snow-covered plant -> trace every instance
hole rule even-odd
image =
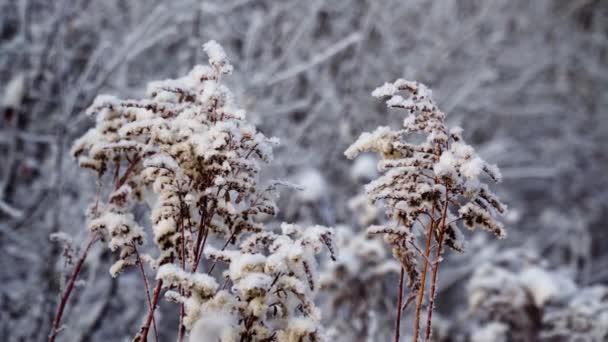
[[[353,197],[348,201],[348,209],[352,212],[354,217],[356,218],[356,222],[359,226],[366,227],[372,224],[376,221],[382,217],[382,211],[378,207],[371,203],[365,193],[360,193]]]
[[[427,279],[427,269],[431,270],[430,288],[428,299],[425,340],[430,339],[438,269],[445,245],[457,251],[464,251],[464,239],[458,227],[460,222],[470,229],[480,226],[501,238],[506,235],[502,225],[495,219],[496,215],[505,213],[506,207],[480,178],[485,173],[494,181],[500,181],[500,174],[497,167],[489,164],[477,156],[473,148],[463,141],[461,127],[448,128],[445,122],[445,115],[437,106],[431,97],[431,91],[422,84],[399,79],[393,83],[387,83],[373,91],[372,96],[380,98],[387,97],[387,107],[406,110],[409,114],[404,120],[402,129],[394,130],[388,127],[380,127],[371,133],[363,133],[356,142],[346,150],[345,155],[351,159],[363,152],[376,152],[381,157],[377,168],[385,173],[365,187],[370,200],[383,202],[387,216],[391,219],[388,224],[370,226],[367,233],[383,235],[392,249],[393,254],[402,265],[399,289],[398,315],[395,331],[395,340],[399,340],[400,320],[403,298],[404,274],[408,275],[408,286],[411,291],[407,304],[415,299],[416,305],[413,340],[417,341],[420,334],[420,321]],[[418,232],[422,232],[424,244],[419,248],[417,238]]]
[[[571,294],[576,288],[573,282],[567,275],[548,270],[545,261],[532,251],[521,249],[511,249],[503,252],[477,266],[471,277],[467,286],[468,310],[469,320],[465,330],[472,330],[471,336],[488,336],[492,334],[491,340],[518,341],[526,341],[537,340],[541,325],[542,315],[545,307],[562,299]]]
[[[196,66],[186,77],[149,83],[146,98],[139,100],[121,100],[112,96],[99,95],[86,113],[97,117],[96,125],[75,142],[72,152],[82,167],[95,170],[101,182],[110,177],[112,187],[106,203],[96,202],[88,212],[88,228],[94,240],[102,239],[110,250],[118,252],[118,259],[110,268],[113,278],[132,266],[137,266],[143,279],[149,312],[134,340],[145,341],[152,325],[158,340],[154,312],[163,289],[167,299],[180,304],[178,341],[192,330],[192,341],[318,341],[324,336],[319,324],[320,314],[313,301],[318,286],[315,255],[327,244],[333,254],[331,229],[319,226],[308,229],[283,224],[281,235],[267,230],[259,219],[277,212],[274,200],[280,181],[262,189],[258,184],[259,161],[267,162],[272,159],[272,147],[278,140],[266,137],[245,121],[245,112],[237,107],[230,91],[221,81],[234,70],[220,45],[211,40],[203,46],[209,58],[209,66]],[[150,210],[149,223],[136,217],[135,202],[143,202]],[[152,293],[149,288],[144,264],[156,271],[156,285]],[[213,274],[217,262],[226,262],[229,268],[221,278]],[[155,251],[149,254],[140,252],[150,232]],[[62,315],[59,311],[52,337],[56,335]],[[238,249],[229,249],[229,245],[239,245]],[[206,264],[207,268],[204,272],[199,269]]]
[[[333,231],[327,227],[316,226],[305,229],[299,226],[285,223],[281,225],[281,234],[265,231],[254,233],[244,239],[236,250],[221,250],[209,247],[205,253],[211,261],[228,263],[228,268],[224,273],[224,286],[218,291],[217,283],[213,282],[211,291],[185,299],[186,315],[185,326],[195,330],[190,341],[277,341],[281,342],[304,341],[322,341],[324,336],[319,324],[321,318],[319,310],[312,300],[319,287],[315,255],[321,252],[322,248],[326,246],[334,259]],[[180,282],[189,283],[188,277],[184,278],[180,270],[174,271],[175,265],[161,266],[157,277],[179,286]],[[205,282],[212,282],[207,275],[193,275],[203,277]],[[231,291],[223,290],[231,283]]]
[[[503,251],[478,266],[469,281],[467,288],[468,308],[467,321],[457,323],[450,332],[451,336],[470,335],[472,341],[603,341],[608,337],[608,288],[600,285],[585,287],[577,285],[573,278],[575,274],[562,265],[555,268],[550,265],[533,251],[519,248]]]
[[[556,308],[547,308],[546,313],[543,317],[542,324],[543,324],[540,336],[540,341],[604,341],[608,340],[608,288],[605,286],[598,285],[590,287],[583,288],[575,292],[573,296],[567,300],[566,305]]]
[[[393,280],[398,276],[401,268],[398,262],[392,258],[379,240],[371,237],[364,231],[354,234],[349,227],[336,228],[336,242],[340,255],[337,261],[327,264],[321,275],[321,281],[323,293],[326,297],[323,309],[329,326],[340,336],[340,340],[362,340],[373,341],[386,340],[390,338],[391,324],[394,319],[391,308],[394,304],[394,297],[389,295]]]

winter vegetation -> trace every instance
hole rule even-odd
[[[423,84],[399,79],[392,83],[386,83],[372,92],[373,97],[387,98],[386,103],[389,108],[400,108],[410,113],[403,121],[403,130],[392,130],[384,125],[371,133],[364,133],[344,153],[350,160],[365,152],[375,152],[381,156],[377,168],[385,173],[366,186],[366,192],[371,202],[383,202],[389,219],[386,224],[369,226],[366,233],[382,235],[400,264],[400,272],[395,331],[395,341],[399,341],[401,313],[411,302],[415,302],[415,321],[413,331],[413,341],[419,341],[423,303],[428,274],[430,274],[424,341],[430,340],[439,266],[443,258],[444,246],[463,253],[465,246],[463,234],[458,227],[461,223],[471,230],[478,226],[501,238],[507,236],[503,226],[495,217],[506,213],[506,207],[479,177],[484,173],[494,181],[500,181],[501,175],[496,165],[488,164],[477,155],[472,147],[464,142],[462,136],[463,130],[459,127],[448,128],[445,124],[445,114],[441,112],[433,100],[429,89]],[[403,300],[405,273],[410,294],[407,299]],[[408,137],[417,138],[422,141],[417,144],[408,142]],[[424,235],[422,246],[417,242],[416,235]]]
[[[600,0],[387,1],[149,0],[0,0],[0,341],[16,341],[406,341],[461,342],[600,341],[608,340],[608,252],[605,234],[608,210],[607,97],[603,91],[608,85],[608,3]]]
[[[216,41],[209,41],[203,47],[208,56],[209,66],[197,65],[186,77],[149,83],[147,97],[141,100],[120,100],[112,96],[99,95],[86,113],[96,116],[96,125],[73,144],[72,153],[82,168],[94,170],[98,179],[98,196],[87,212],[90,245],[99,239],[118,255],[108,272],[113,278],[130,269],[139,269],[149,311],[133,341],[147,341],[152,326],[157,341],[158,332],[155,314],[160,296],[178,304],[177,340],[181,341],[188,335],[191,341],[320,341],[324,333],[320,325],[321,315],[313,300],[319,287],[316,255],[326,246],[334,260],[333,229],[321,226],[304,227],[283,223],[276,233],[259,220],[276,213],[275,198],[278,186],[288,184],[277,181],[265,187],[258,185],[259,163],[272,161],[272,146],[278,139],[266,137],[246,122],[245,111],[237,107],[232,93],[221,81],[234,71],[222,47]],[[87,254],[85,250],[65,287],[49,340],[54,341],[60,330],[63,311]],[[135,219],[136,202],[142,202],[151,214],[146,224]],[[148,235],[152,236],[155,254],[140,252]],[[101,199],[106,180],[110,186],[106,200]],[[154,272],[155,286],[148,278],[146,267]]]

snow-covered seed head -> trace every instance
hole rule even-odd
[[[462,129],[458,127],[449,129],[445,122],[445,114],[441,112],[433,100],[431,91],[423,84],[400,79],[392,83],[386,83],[372,92],[373,97],[385,98],[388,107],[406,110],[407,114],[401,129],[396,130],[386,126],[378,127],[373,133],[363,133],[345,152],[346,157],[352,159],[365,152],[376,152],[379,157],[378,168],[383,174],[369,183],[365,188],[368,199],[372,202],[383,203],[390,223],[383,225],[374,225],[368,228],[368,234],[382,235],[390,246],[393,254],[409,276],[409,286],[415,293],[421,284],[419,278],[420,266],[425,260],[416,244],[416,227],[425,230],[423,235],[431,237],[439,244],[447,246],[456,251],[463,252],[465,247],[464,237],[459,228],[461,224],[469,228],[479,226],[502,238],[507,234],[496,216],[506,213],[506,208],[484,182],[484,175],[495,181],[500,181],[500,173],[495,165],[488,164],[476,154],[473,147],[464,143]],[[413,135],[422,138],[410,142],[406,139]]]
[[[183,78],[152,82],[148,85],[145,99],[123,100],[113,96],[99,95],[86,113],[96,117],[96,125],[75,142],[72,152],[82,167],[94,170],[102,180],[112,179],[107,201],[100,201],[89,217],[89,231],[103,236],[111,251],[120,251],[120,256],[109,271],[114,277],[132,266],[146,264],[156,271],[156,281],[162,282],[166,300],[184,305],[183,325],[188,331],[192,330],[192,338],[201,334],[215,340],[270,340],[280,338],[317,338],[321,331],[319,311],[313,302],[318,285],[317,256],[326,246],[334,259],[333,229],[319,226],[304,228],[289,224],[281,235],[271,232],[260,222],[264,215],[275,215],[278,185],[289,185],[278,181],[263,189],[258,185],[259,164],[272,161],[272,148],[279,140],[266,137],[246,121],[245,111],[238,107],[231,92],[221,81],[234,70],[226,53],[216,41],[209,41],[203,47],[208,56],[209,66],[197,66]],[[134,204],[137,200],[148,206],[151,225],[145,229],[136,221]],[[146,232],[151,234],[155,253],[143,253]]]

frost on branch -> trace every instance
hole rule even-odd
[[[234,70],[220,45],[213,40],[203,46],[209,58],[209,66],[196,66],[187,76],[177,79],[152,82],[148,85],[146,98],[138,100],[121,100],[113,96],[99,95],[86,113],[96,116],[96,126],[75,142],[72,152],[82,167],[94,170],[102,181],[109,178],[112,186],[105,205],[99,201],[89,211],[89,231],[102,237],[112,251],[121,251],[110,272],[114,277],[130,266],[138,265],[145,280],[144,263],[156,272],[157,287],[165,291],[164,298],[181,305],[178,333],[182,337],[192,331],[192,340],[231,341],[241,339],[252,341],[273,340],[283,341],[321,340],[320,312],[314,303],[314,296],[319,287],[316,256],[325,246],[334,258],[333,230],[319,226],[304,229],[293,225],[283,225],[281,234],[268,231],[259,219],[276,213],[275,197],[282,182],[275,182],[264,188],[258,186],[259,163],[272,161],[272,148],[279,140],[266,137],[245,121],[245,111],[237,107],[231,92],[220,80]],[[149,206],[151,226],[146,230],[134,220],[134,203],[139,201]],[[155,248],[154,257],[140,253],[148,233]],[[148,319],[134,340],[145,340],[152,319]],[[228,265],[221,279],[212,273],[217,263]],[[155,307],[150,294],[146,284],[149,307]]]
[[[289,341],[317,341],[323,339],[323,332],[320,325],[320,311],[312,301],[319,287],[316,255],[326,248],[333,257],[333,229],[317,226],[304,229],[296,225],[282,224],[281,234],[265,231],[252,234],[243,240],[237,249],[220,250],[208,248],[205,254],[212,260],[228,264],[228,268],[224,273],[224,278],[230,289],[218,292],[215,297],[205,303],[198,303],[200,317],[219,315],[228,315],[226,322],[245,321],[235,327],[239,336],[247,336],[256,341],[266,340]],[[231,299],[218,308],[215,303],[230,294]]]
[[[495,219],[506,212],[506,207],[481,179],[484,174],[495,181],[500,181],[500,174],[496,166],[487,163],[476,154],[473,148],[464,142],[461,128],[448,128],[445,123],[445,115],[436,105],[431,96],[431,91],[422,84],[400,79],[392,83],[387,83],[375,90],[371,95],[381,98],[385,97],[388,108],[402,109],[408,112],[401,129],[395,130],[388,127],[380,127],[371,133],[364,133],[345,151],[345,155],[351,159],[364,152],[374,152],[379,155],[378,170],[384,174],[370,182],[365,189],[370,200],[382,203],[391,222],[387,224],[368,227],[368,233],[382,235],[391,247],[395,258],[400,262],[409,279],[407,284],[413,294],[419,293],[416,311],[415,338],[417,338],[427,270],[431,269],[432,274],[428,321],[430,326],[437,271],[435,264],[441,262],[442,248],[446,246],[461,253],[466,245],[459,227],[462,222],[469,229],[480,227],[501,238],[506,235],[502,224]],[[435,260],[431,262],[431,244],[435,250]],[[425,236],[423,243],[418,245],[419,233]],[[427,327],[426,340],[430,337],[430,327]]]

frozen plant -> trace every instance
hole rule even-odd
[[[327,264],[321,275],[321,281],[323,293],[326,297],[324,303],[324,312],[329,325],[339,334],[341,340],[345,341],[360,340],[364,338],[368,341],[375,341],[386,340],[390,338],[391,324],[394,319],[390,310],[393,304],[393,296],[387,294],[391,288],[392,282],[399,274],[401,268],[399,263],[391,257],[380,241],[369,236],[365,231],[353,233],[350,227],[336,227],[336,242],[340,255],[337,261]]]
[[[91,238],[87,249],[99,239],[119,255],[109,271],[114,278],[131,267],[136,267],[141,275],[149,311],[134,341],[146,341],[151,326],[158,341],[158,332],[154,313],[162,291],[168,300],[179,304],[178,342],[191,333],[191,341],[318,341],[323,339],[319,312],[313,301],[318,285],[316,256],[326,244],[333,255],[333,230],[319,225],[308,229],[284,224],[280,234],[266,230],[260,219],[277,212],[274,200],[278,186],[287,184],[277,181],[262,189],[258,184],[259,161],[267,162],[272,159],[272,146],[278,140],[266,137],[245,121],[245,112],[237,107],[229,89],[220,81],[234,70],[220,45],[212,40],[203,46],[209,58],[209,66],[196,66],[186,77],[149,83],[146,99],[121,100],[112,96],[99,95],[86,113],[97,117],[96,125],[75,142],[72,152],[81,166],[97,172],[100,186],[106,178],[112,181],[107,201],[97,200],[86,214]],[[86,254],[84,252],[73,274],[62,299],[50,340],[54,340],[59,330],[62,312]],[[150,211],[149,223],[136,219],[135,202],[145,203]],[[149,287],[145,266],[156,272],[154,290]],[[217,262],[227,263],[228,267],[223,276],[213,274]],[[150,232],[155,252],[143,253]]]
[[[607,286],[597,285],[595,286],[579,289],[566,303],[563,307],[553,308],[548,308],[546,313],[543,317],[543,328],[540,334],[540,341],[554,341],[558,342],[567,341],[604,341],[608,340],[608,290]]]
[[[501,252],[477,266],[471,277],[467,286],[468,312],[467,326],[461,327],[454,327],[464,330],[472,330],[473,342],[491,333],[493,337],[489,340],[522,341],[537,340],[543,313],[548,305],[561,300],[576,289],[574,283],[564,274],[548,270],[545,260],[541,259],[534,251],[522,249],[512,249]]]
[[[364,133],[344,153],[350,160],[365,152],[376,152],[379,156],[378,169],[385,173],[365,186],[370,200],[383,202],[390,223],[382,225],[374,225],[368,228],[368,233],[382,235],[391,247],[394,256],[401,264],[395,336],[395,341],[399,340],[401,314],[403,303],[404,276],[407,272],[410,295],[405,304],[415,301],[415,316],[413,340],[418,341],[428,270],[430,274],[426,323],[425,342],[430,339],[438,270],[445,245],[457,251],[464,251],[464,240],[458,225],[462,224],[471,230],[478,226],[501,238],[506,235],[502,225],[495,217],[506,213],[506,207],[481,179],[483,173],[497,183],[501,177],[497,167],[487,163],[478,156],[472,147],[464,142],[461,127],[448,128],[445,122],[445,115],[433,101],[430,90],[422,84],[399,79],[393,83],[387,83],[373,91],[372,96],[387,99],[386,103],[389,108],[403,109],[410,114],[403,120],[403,129],[395,130],[388,127],[380,127],[371,133]],[[422,233],[423,246],[418,245],[418,232]]]
[[[281,225],[281,234],[265,231],[252,234],[245,238],[237,250],[221,250],[209,247],[205,253],[210,260],[227,263],[229,267],[224,273],[224,284],[231,284],[231,292],[221,289],[210,298],[192,296],[185,301],[187,313],[186,325],[193,328],[196,333],[192,335],[191,342],[208,341],[274,341],[283,342],[306,341],[324,341],[324,335],[319,323],[321,318],[320,311],[312,300],[319,287],[319,280],[315,255],[320,253],[323,247],[327,247],[334,260],[333,230],[322,226],[316,226],[305,229],[299,226],[285,223]],[[217,337],[206,335],[211,331],[222,331]],[[222,317],[220,322],[216,317]]]
[[[608,289],[603,285],[582,286],[575,283],[574,278],[575,274],[564,265],[552,266],[531,248],[518,248],[502,251],[477,266],[468,282],[466,295],[468,299],[468,309],[464,320],[454,320],[449,332],[449,338],[457,340],[470,336],[470,341],[512,341],[516,342],[533,341],[605,341],[608,336]]]

